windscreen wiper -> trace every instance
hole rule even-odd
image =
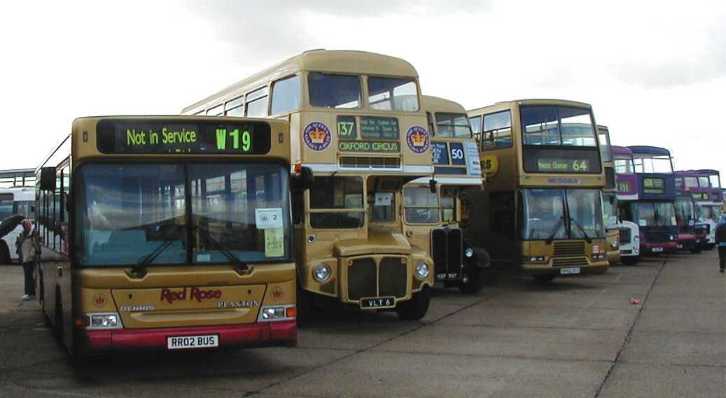
[[[555,225],[553,230],[545,241],[546,244],[551,244],[554,239],[555,236],[564,222],[564,216],[561,216],[559,220],[556,225]]]
[[[223,244],[213,237],[209,230],[198,225],[191,228],[196,228],[199,232],[203,233],[204,237],[214,244],[221,253],[230,261],[234,264],[241,269],[246,270],[249,266],[240,259],[225,246]]]
[[[173,243],[178,239],[166,239],[150,253],[140,258],[136,265],[133,266],[131,272],[135,275],[139,277],[143,277],[146,273],[146,266],[150,264]]]
[[[588,235],[585,230],[574,218],[570,217],[569,220],[572,223],[577,227],[579,228],[588,244],[592,242],[592,240]]]

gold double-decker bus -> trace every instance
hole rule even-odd
[[[547,281],[559,276],[605,271],[608,266],[605,233],[602,214],[601,193],[606,182],[598,148],[597,132],[591,106],[585,103],[560,100],[520,100],[504,102],[469,111],[470,124],[481,145],[481,157],[487,180],[487,193],[472,197],[469,217],[471,221],[465,234],[473,239],[479,239],[478,244],[488,249],[493,261],[519,264],[524,272],[531,274],[538,280]]]
[[[608,127],[603,125],[598,125],[597,127],[601,161],[603,166],[605,178],[605,184],[603,190],[603,221],[605,226],[607,239],[607,256],[609,264],[613,265],[620,262],[620,228],[622,225],[619,221],[617,197],[617,191],[614,160],[611,147],[610,133]]]
[[[483,181],[478,147],[472,135],[465,109],[459,103],[439,97],[423,95],[423,105],[428,121],[428,128],[432,135],[432,159],[434,167],[433,186],[430,178],[424,177],[415,180],[404,187],[404,229],[414,245],[427,248],[434,262],[434,270],[436,285],[446,287],[458,287],[462,292],[473,293],[480,290],[484,282],[485,268],[489,267],[489,260],[485,250],[481,249],[476,250],[465,240],[460,226],[466,209],[462,201],[462,193],[469,190],[481,190]]]
[[[309,169],[314,177],[311,188],[293,192],[293,208],[301,316],[314,306],[340,302],[366,310],[395,310],[402,319],[420,319],[427,311],[433,279],[433,263],[425,248],[413,246],[403,231],[403,185],[415,178],[432,178],[431,138],[426,127],[426,116],[422,110],[418,74],[412,65],[399,58],[366,52],[313,50],[298,55],[253,75],[184,109],[185,114],[261,116],[288,120],[293,164],[304,172]]]
[[[233,346],[295,345],[297,340],[296,307],[296,284],[289,186],[302,184],[290,174],[290,148],[286,121],[174,116],[82,117],[73,122],[72,131],[36,170],[36,223],[42,247],[37,283],[39,302],[54,331],[75,359],[105,351],[136,349],[188,350]]]

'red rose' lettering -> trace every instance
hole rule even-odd
[[[200,302],[203,300],[212,299],[214,298],[218,299],[222,297],[222,291],[217,289],[213,290],[212,289],[208,290],[202,290],[198,288],[194,287],[191,290],[191,299],[194,299]]]
[[[181,300],[186,300],[186,288],[182,288],[182,290],[178,291],[174,291],[167,288],[162,288],[161,294],[160,301],[167,301],[169,304],[173,304],[174,301]]]

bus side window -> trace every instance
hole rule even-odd
[[[260,117],[267,116],[268,100],[268,90],[267,86],[265,86],[246,94],[245,112],[245,116],[252,117]]]
[[[482,130],[481,129],[481,123],[482,117],[480,116],[474,116],[476,117],[471,117],[470,116],[469,121],[472,131],[474,137],[477,142],[481,143],[481,138],[482,140],[481,134]]]
[[[275,81],[272,86],[272,90],[270,110],[270,115],[278,115],[290,112],[296,110],[300,107],[300,101],[301,93],[300,80],[298,75],[294,75]]]
[[[511,114],[509,110],[506,110],[490,114],[484,115],[483,120],[482,147],[487,148],[504,148],[512,146]]]
[[[428,124],[428,128],[430,135],[435,136],[435,125],[433,115],[432,116],[431,112],[426,112],[427,120]]]

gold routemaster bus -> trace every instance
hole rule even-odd
[[[408,183],[404,189],[404,228],[407,235],[414,245],[427,248],[434,261],[434,273],[436,283],[445,287],[458,286],[462,292],[473,293],[480,290],[484,282],[485,268],[489,266],[488,256],[484,250],[475,250],[464,238],[460,226],[464,209],[461,199],[463,190],[482,190],[482,177],[478,147],[472,136],[465,109],[460,104],[443,98],[424,95],[423,105],[428,121],[428,128],[432,135],[432,158],[434,166],[435,190],[431,191],[431,178],[423,177]]]
[[[301,316],[313,305],[340,302],[366,310],[396,310],[402,319],[419,319],[427,310],[430,298],[429,287],[433,286],[433,263],[425,248],[413,246],[403,231],[403,185],[415,178],[432,178],[431,138],[426,127],[426,116],[422,110],[418,74],[412,65],[399,58],[366,52],[313,50],[305,52],[262,71],[183,109],[184,114],[261,116],[288,120],[293,164],[311,170],[315,178],[310,189],[293,192],[293,208]]]
[[[591,106],[585,103],[560,100],[520,100],[503,102],[468,112],[473,131],[480,140],[482,163],[487,179],[487,193],[472,195],[470,213],[471,221],[464,235],[480,241],[475,243],[488,249],[493,261],[520,264],[522,270],[539,280],[548,281],[559,275],[570,275],[605,271],[608,266],[601,200],[601,194],[605,179],[599,153],[596,128]]]
[[[42,311],[74,358],[101,351],[140,348],[182,350],[228,346],[293,345],[297,342],[295,272],[289,190],[290,150],[286,121],[174,116],[83,117],[73,121],[72,132],[56,147],[37,170],[37,225],[42,247],[38,278],[38,295]]]

